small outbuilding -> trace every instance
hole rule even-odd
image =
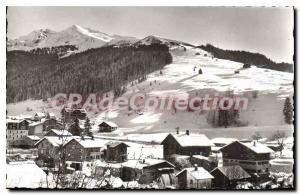
[[[105,121],[101,122],[98,126],[99,128],[99,132],[110,132],[115,131],[118,127],[118,125],[113,122],[109,121]]]
[[[209,189],[211,188],[212,180],[214,177],[207,171],[203,168],[196,165],[195,166],[190,168],[186,168],[179,172],[176,176],[178,179],[178,188],[181,189]]]
[[[213,182],[213,187],[217,189],[234,189],[238,183],[239,182],[245,182],[250,180],[252,178],[251,177],[242,167],[238,165],[233,165],[235,166],[231,166],[217,167],[209,173],[214,177]]]

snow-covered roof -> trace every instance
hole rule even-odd
[[[23,188],[34,188],[47,187],[46,184],[47,179],[45,178],[47,177],[45,172],[36,165],[35,162],[31,161],[23,161],[21,162],[10,162],[7,166],[7,172],[6,187],[9,188],[16,188],[14,187]]]
[[[46,113],[40,112],[36,112],[34,116],[41,117],[41,118],[46,117]]]
[[[251,177],[243,168],[238,165],[233,165],[235,166],[227,166],[221,167],[217,167],[213,170],[210,172],[212,173],[218,169],[220,172],[230,180],[236,180],[249,178]]]
[[[186,133],[182,133],[178,134],[170,134],[168,135],[172,135],[182,147],[195,146],[215,146],[214,143],[203,134],[191,134],[187,135]]]
[[[196,167],[192,167],[190,168],[186,168],[179,172],[176,176],[177,176],[184,172],[185,171],[186,171],[193,177],[197,180],[208,179],[214,179],[214,178],[209,172],[204,169],[205,168],[200,167],[194,168]]]
[[[53,113],[49,113],[50,118],[55,117],[55,114]]]
[[[162,163],[166,162],[166,163],[170,165],[170,167],[175,167],[174,165],[169,162],[165,160],[159,159],[143,159],[141,160],[128,160],[128,161],[123,163],[123,166],[139,169],[143,169],[145,167],[151,166]]]
[[[222,144],[226,145],[231,143],[235,141],[237,141],[237,139],[233,138],[218,137],[216,138],[211,139],[211,141],[215,144]]]
[[[40,122],[33,122],[28,125],[30,126],[35,126],[42,125],[44,123]]]
[[[129,147],[126,143],[122,142],[112,141],[109,142],[104,145],[111,147],[111,148],[116,147],[121,144],[125,144],[128,148]]]
[[[56,135],[61,136],[72,136],[72,135],[69,131],[65,130],[51,129],[50,131],[54,132]]]
[[[273,153],[274,151],[265,145],[260,143],[256,141],[253,141],[249,143],[240,143],[244,145],[256,153]]]
[[[9,118],[7,118],[6,121],[6,123],[20,123],[26,119]]]
[[[116,127],[117,129],[118,125],[111,121],[104,121],[99,124],[100,126],[102,123],[106,123],[108,125],[112,127]]]
[[[70,112],[79,111],[82,113],[87,113],[85,109],[74,109],[68,108],[64,108],[66,112]]]
[[[242,142],[238,141],[236,141],[234,142],[233,142],[221,148],[220,150],[222,150],[227,147],[231,145],[232,144],[237,142],[238,143],[245,146],[254,152],[258,154],[269,153],[273,153],[274,151],[265,145],[260,143],[256,141],[247,142],[247,143]]]
[[[40,140],[40,137],[39,137],[35,135],[28,135],[27,137],[32,140]]]
[[[55,147],[57,147],[61,145],[65,145],[74,138],[70,137],[66,137],[50,136],[45,136],[45,137],[38,141],[35,145],[37,145],[43,141],[43,140],[47,140],[50,143]]]
[[[107,140],[96,139],[92,140],[91,138],[85,138],[84,140],[80,138],[75,138],[75,142],[76,141],[82,146],[85,148],[105,148],[106,146],[105,144],[109,141]]]
[[[200,155],[193,155],[192,157],[197,159],[210,161],[209,157],[207,157]]]

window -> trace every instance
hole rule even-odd
[[[193,180],[190,180],[190,185],[193,185]]]

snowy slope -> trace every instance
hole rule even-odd
[[[207,122],[207,112],[195,112],[179,111],[175,113],[172,111],[158,111],[144,110],[142,115],[135,113],[128,114],[128,111],[113,110],[101,113],[89,112],[89,116],[95,121],[110,120],[116,123],[120,128],[112,134],[117,135],[132,133],[174,132],[174,128],[178,127],[182,130],[189,129],[193,132],[199,132],[204,133],[210,137],[224,136],[225,131],[226,136],[243,138],[249,136],[256,131],[260,131],[264,137],[270,136],[274,129],[289,131],[288,135],[292,135],[293,126],[285,125],[282,114],[284,98],[293,94],[293,74],[291,73],[277,71],[253,67],[246,69],[241,69],[243,64],[226,60],[213,58],[210,54],[200,49],[185,45],[180,43],[170,49],[173,57],[173,63],[166,66],[162,69],[162,75],[159,70],[147,76],[147,80],[141,83],[128,84],[127,91],[123,96],[127,97],[134,93],[139,92],[146,93],[153,96],[165,96],[170,95],[183,96],[194,95],[198,92],[200,96],[206,93],[215,94],[217,91],[220,95],[223,91],[232,90],[234,94],[245,96],[249,98],[248,109],[240,112],[240,119],[244,122],[248,123],[248,127],[231,127],[227,129],[214,129]],[[24,114],[27,106],[34,110],[39,111],[47,106],[41,102],[31,101],[33,103],[25,103],[9,104],[7,107],[9,115]],[[200,67],[203,72],[202,76],[197,73]],[[239,70],[238,74],[233,73],[237,70]],[[254,91],[258,97],[254,97]],[[50,109],[51,113],[56,111]],[[59,110],[55,113],[59,114]]]
[[[259,131],[265,127],[269,130],[272,125],[279,129],[291,129],[291,126],[286,126],[283,120],[282,113],[284,97],[289,96],[293,93],[293,74],[289,73],[253,67],[246,69],[241,69],[243,64],[226,60],[216,59],[206,52],[202,50],[186,46],[187,50],[186,52],[182,46],[172,47],[173,63],[164,67],[162,76],[158,71],[148,75],[147,81],[131,86],[127,86],[128,90],[124,96],[128,96],[133,93],[138,92],[161,96],[172,95],[177,95],[187,96],[199,92],[200,94],[220,92],[221,93],[229,89],[234,91],[234,93],[249,97],[249,106],[247,110],[241,111],[240,116],[241,120],[249,123],[249,126],[253,126],[255,130]],[[128,115],[126,111],[114,110],[108,113],[102,113],[96,117],[96,120],[103,120],[103,118],[116,122],[122,128],[114,133],[162,132],[174,131],[175,126],[184,129],[190,129],[195,131],[202,129],[206,131],[212,127],[206,122],[207,113],[203,112],[194,112],[180,111],[175,114],[171,111],[144,111],[143,115],[135,114]],[[197,73],[200,67],[203,72],[202,76]],[[253,91],[257,91],[257,98],[253,98]],[[234,74],[234,70],[240,70],[240,74]],[[252,131],[248,128],[247,132]],[[201,55],[194,55],[197,53]]]

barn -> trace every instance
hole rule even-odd
[[[211,147],[215,145],[203,134],[190,134],[189,130],[185,130],[187,131],[184,133],[169,134],[161,143],[163,145],[164,155],[165,159],[171,158],[169,157],[174,154],[185,155],[189,156],[196,155],[209,156],[211,152]]]
[[[104,121],[102,122],[98,125],[99,129],[98,133],[99,132],[110,132],[115,131],[118,127],[118,125],[110,121]]]

